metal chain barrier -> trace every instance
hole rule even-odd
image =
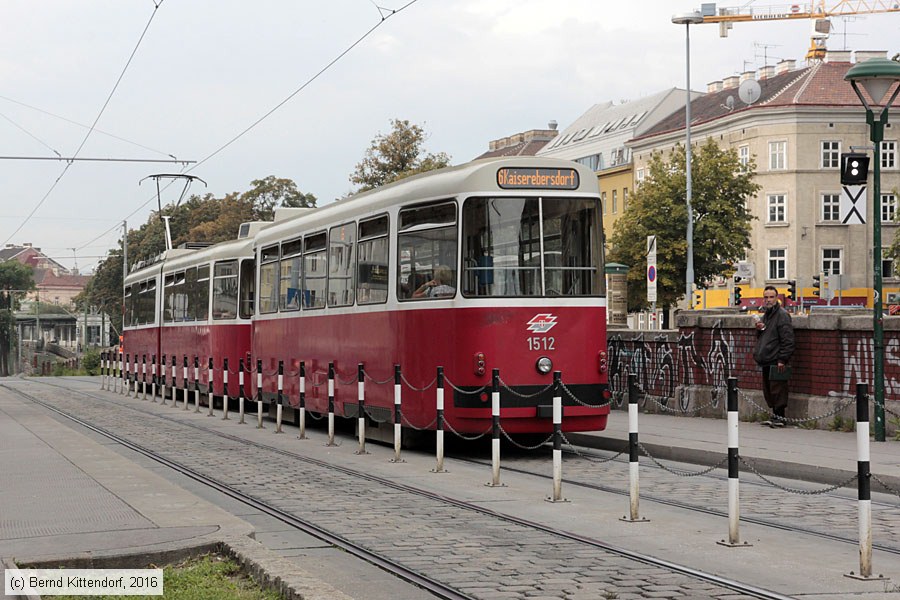
[[[713,465],[708,468],[701,471],[695,472],[684,471],[673,469],[662,464],[654,457],[649,452],[641,442],[638,442],[638,446],[647,457],[658,467],[674,475],[681,477],[693,477],[707,474],[718,468],[722,467],[727,462],[728,458],[727,456],[720,460],[717,464]]]
[[[849,397],[846,401],[841,402],[831,411],[822,415],[802,418],[793,418],[783,417],[781,418],[785,423],[794,424],[816,421],[822,419],[826,419],[839,413],[849,406],[855,403],[855,397]],[[740,393],[742,402],[748,402],[763,412],[771,416],[775,415],[768,406],[763,406],[759,404],[746,394]]]
[[[401,371],[401,381],[408,387],[412,390],[418,392],[423,392],[428,390],[436,384],[437,380],[436,378],[431,381],[428,385],[422,388],[418,388],[410,383],[406,378],[404,374]]]
[[[436,417],[428,424],[422,427],[418,427],[411,423],[408,419],[405,414],[404,415],[401,410],[401,423],[404,423],[408,426],[414,430],[419,431],[423,431],[430,430],[432,426],[436,425],[437,419]]]
[[[874,474],[870,473],[871,477],[891,493],[898,496],[900,499],[900,490],[895,489],[879,478]]]
[[[478,395],[484,392],[489,389],[488,386],[484,385],[477,389],[470,391],[464,390],[459,388],[450,381],[445,374],[445,383],[452,389],[456,392],[461,394],[468,395]],[[392,377],[391,381],[394,379]]]
[[[387,379],[383,380],[375,380],[364,368],[364,378],[369,381],[377,385],[383,385],[389,383],[393,383],[394,379],[393,373]]]
[[[685,415],[695,414],[709,407],[716,407],[719,403],[719,398],[715,398],[704,404],[698,405],[689,409],[673,408],[662,402],[662,399],[668,400],[668,397],[660,396],[654,396],[646,395],[645,397],[656,405],[664,412],[675,413]]]
[[[625,448],[614,455],[610,457],[604,458],[595,457],[584,454],[578,450],[576,446],[567,439],[564,433],[561,433],[562,440],[563,442],[573,454],[585,460],[596,464],[600,464],[610,462],[623,455],[628,451],[627,443]]]
[[[513,440],[509,434],[504,430],[501,424],[500,430],[504,437],[514,446],[521,449],[526,450],[532,451],[540,448],[550,442],[553,438],[553,434],[548,435],[546,439],[539,443],[533,446],[527,446],[517,442]]]
[[[467,441],[471,441],[479,439],[492,432],[492,428],[489,428],[481,434],[477,434],[473,436],[467,436],[460,433],[453,428],[448,421],[444,421],[444,426],[452,433],[458,437],[462,439]]]
[[[549,384],[544,388],[532,394],[528,394],[528,395],[518,392],[506,384],[505,383],[502,378],[499,378],[500,385],[515,396],[524,399],[531,399],[543,394],[549,390],[553,389],[553,383]]]
[[[353,385],[358,383],[358,375],[355,374],[350,378],[346,380],[341,378],[340,374],[336,369],[335,374],[335,379],[338,384],[346,386]]]
[[[801,490],[780,485],[764,475],[754,468],[752,464],[742,457],[738,459],[752,472],[766,482],[773,486],[789,493],[800,495],[816,495],[828,493],[836,490],[848,486],[858,478],[857,474],[853,475],[845,481],[829,487],[819,490]]]
[[[377,424],[381,424],[388,423],[392,422],[392,417],[390,416],[391,410],[389,409],[380,409],[387,411],[389,416],[387,418],[381,419],[376,418],[371,412],[374,407],[367,404],[364,408],[364,414],[372,421]]]
[[[609,405],[611,404],[613,400],[612,397],[598,404],[590,404],[583,401],[576,397],[561,380],[560,384],[562,389],[568,397],[576,403],[582,406],[590,408],[597,408]],[[624,392],[623,395],[624,398]]]

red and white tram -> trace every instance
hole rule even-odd
[[[395,364],[403,373],[402,410],[405,426],[434,428],[436,410],[434,382],[439,365],[447,381],[446,424],[456,432],[470,434],[490,430],[492,370],[500,369],[501,426],[509,434],[551,433],[553,371],[560,370],[563,384],[563,431],[603,430],[609,412],[606,361],[606,315],[601,206],[596,177],[590,169],[568,161],[530,157],[482,160],[416,176],[254,229],[246,238],[197,250],[171,250],[126,277],[125,353],[163,356],[176,357],[178,385],[182,386],[182,356],[200,356],[201,388],[205,388],[207,358],[215,361],[214,395],[222,394],[221,359],[228,358],[231,372],[245,358],[247,394],[272,402],[277,398],[278,364],[284,364],[284,404],[298,407],[300,362],[306,376],[305,407],[309,412],[328,412],[328,365],[335,367],[335,414],[356,417],[358,364],[362,363],[366,377],[366,411],[374,421],[389,421],[393,411]],[[256,387],[261,364],[262,390]]]
[[[553,370],[563,371],[564,430],[597,430],[606,427],[609,391],[606,369],[606,310],[602,240],[602,212],[596,177],[591,170],[568,161],[534,158],[479,161],[420,175],[322,207],[265,229],[255,237],[258,301],[253,321],[252,350],[254,363],[263,362],[263,398],[275,397],[278,363],[283,362],[285,373],[297,374],[302,360],[306,371],[306,410],[325,413],[328,406],[327,371],[331,362],[336,369],[335,414],[356,416],[358,362],[367,373],[366,402],[368,414],[378,420],[389,419],[394,400],[392,369],[399,364],[404,381],[402,410],[406,425],[433,428],[436,409],[433,382],[441,365],[449,385],[444,419],[459,433],[480,433],[490,429],[492,369],[500,369],[502,426],[508,434],[551,432]],[[285,391],[291,406],[299,402],[298,377],[285,377]]]

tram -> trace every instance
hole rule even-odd
[[[389,422],[394,412],[395,376],[401,378],[403,425],[417,429],[435,428],[435,378],[440,366],[446,381],[445,423],[458,434],[480,434],[491,428],[491,394],[496,370],[501,403],[501,427],[509,434],[551,433],[554,371],[561,371],[564,432],[605,429],[609,408],[606,344],[606,311],[601,202],[595,174],[588,168],[570,161],[533,157],[484,159],[425,173],[271,223],[240,240],[189,252],[168,251],[157,264],[141,267],[126,278],[126,319],[130,297],[133,307],[125,335],[126,352],[141,354],[156,344],[156,355],[197,355],[218,365],[228,356],[231,369],[244,356],[249,394],[267,401],[299,407],[301,363],[305,378],[305,410],[323,415],[329,406],[328,370],[333,371],[334,411],[339,416],[357,417],[357,378],[361,364],[366,386],[366,413],[375,424]],[[283,394],[277,392],[279,365],[283,374]],[[156,297],[153,309],[141,294]]]

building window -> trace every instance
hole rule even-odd
[[[607,194],[605,191],[601,193],[601,201],[603,209],[603,214],[608,214]]]
[[[895,193],[887,193],[885,194],[881,194],[881,206],[882,222],[887,223],[894,222],[896,217],[896,210],[897,206]]]
[[[896,168],[896,157],[897,141],[883,141],[881,144],[881,169],[892,169]]]
[[[628,188],[623,188],[622,191],[622,210],[624,213],[627,209]]]
[[[826,193],[821,196],[822,199],[821,204],[822,208],[821,217],[822,222],[838,222],[840,218],[840,195],[838,194]]]
[[[826,275],[838,275],[842,273],[841,263],[842,251],[840,248],[823,248],[822,255],[822,272]]]
[[[776,142],[769,142],[769,170],[783,170],[787,168],[786,157],[786,141],[780,141]]]
[[[769,194],[767,197],[767,223],[786,223],[786,200],[784,194]]]
[[[781,280],[786,278],[786,250],[782,248],[783,249],[770,249],[768,252],[768,280]]]
[[[636,170],[636,182],[638,186],[644,181],[645,177],[645,169],[641,168]]]
[[[882,258],[882,274],[883,278],[894,278],[895,276],[893,266],[893,262],[894,262],[892,258]],[[887,251],[889,249],[883,249],[883,253]]]
[[[821,167],[824,169],[830,169],[839,168],[840,160],[840,142],[836,141],[823,141],[821,145]]]
[[[741,145],[738,149],[739,162],[741,166],[742,170],[746,171],[749,169],[750,157],[750,149],[749,145]]]
[[[617,213],[617,198],[617,190],[612,190],[612,204],[611,211],[613,214]]]

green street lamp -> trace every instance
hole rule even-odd
[[[845,76],[866,110],[866,119],[870,129],[870,137],[874,147],[873,201],[874,213],[873,225],[874,309],[873,335],[874,341],[875,441],[885,441],[884,366],[883,295],[882,291],[883,285],[882,260],[880,171],[881,165],[881,144],[883,140],[885,126],[888,122],[888,111],[900,91],[900,86],[896,87],[886,103],[881,103],[888,91],[895,83],[900,82],[900,62],[881,58],[873,58],[857,64],[848,70]],[[873,106],[882,106],[877,122]],[[868,101],[861,89],[860,84],[868,95]]]

